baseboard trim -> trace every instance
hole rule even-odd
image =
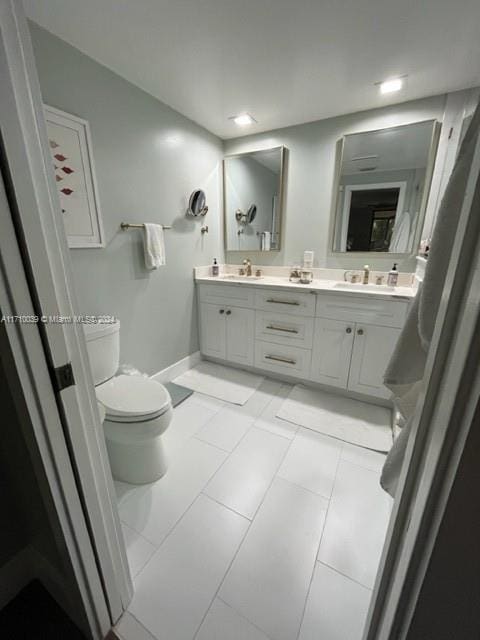
[[[199,363],[202,358],[201,357],[200,351],[197,351],[170,365],[164,369],[152,375],[151,378],[163,384],[171,381],[180,375],[184,373]]]

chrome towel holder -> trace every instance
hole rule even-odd
[[[145,224],[143,223],[133,223],[123,222],[120,224],[120,228],[124,231],[125,231],[131,228],[144,228]],[[168,230],[172,229],[172,226],[161,225],[164,230]]]

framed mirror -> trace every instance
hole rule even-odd
[[[284,171],[286,149],[283,146],[224,157],[224,201],[225,245],[226,251],[278,251],[281,247],[282,218],[283,214]]]
[[[333,195],[331,243],[332,253],[384,253],[400,255],[414,252],[419,242],[433,171],[441,124],[433,120],[347,135],[337,144],[337,168]]]

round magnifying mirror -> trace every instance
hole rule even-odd
[[[252,223],[255,218],[257,214],[257,207],[255,204],[251,204],[247,211],[246,218],[247,216],[247,221],[249,224]]]
[[[189,200],[189,204],[187,212],[190,215],[195,217],[207,214],[208,208],[206,205],[206,196],[203,190],[199,189],[192,192]]]

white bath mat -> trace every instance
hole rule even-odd
[[[205,361],[176,378],[174,382],[193,390],[234,404],[241,405],[245,404],[254,393],[263,380],[263,376],[256,375],[248,372],[224,366],[214,363]]]
[[[392,445],[391,413],[390,409],[321,391],[307,388],[301,385],[296,385],[282,405],[276,415],[280,418],[287,421],[365,448],[388,453]]]

